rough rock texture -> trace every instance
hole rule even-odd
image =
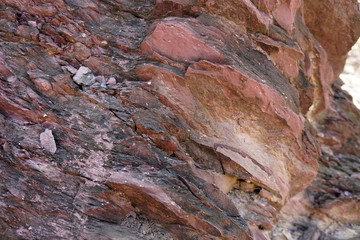
[[[351,102],[351,97],[340,89],[338,77],[342,70],[347,53],[360,35],[360,14],[357,1],[283,0],[226,0],[222,1],[200,0],[154,0],[150,1],[106,0],[65,0],[31,1],[3,0],[0,4],[0,236],[5,239],[282,239],[357,239],[360,235],[360,112]]]

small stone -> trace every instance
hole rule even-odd
[[[42,146],[44,149],[52,154],[54,154],[56,151],[57,150],[55,140],[51,130],[47,129],[45,131],[40,134],[40,142]]]
[[[12,83],[16,82],[17,78],[16,76],[11,76],[7,78],[7,82]]]
[[[115,85],[116,83],[116,79],[114,77],[110,77],[108,81],[107,82],[108,85]]]
[[[36,22],[37,21],[28,21],[28,25],[35,28],[38,28],[38,26]]]
[[[89,86],[95,83],[95,78],[90,69],[86,67],[82,66],[78,69],[78,70],[73,78],[74,82],[78,84],[79,85]]]
[[[37,78],[32,81],[34,82],[37,89],[43,93],[50,93],[52,91],[52,87],[51,83],[47,80],[42,78]]]

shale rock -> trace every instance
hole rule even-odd
[[[0,5],[0,239],[270,239],[356,239],[360,234],[359,206],[360,130],[360,112],[351,102],[351,97],[339,87],[339,77],[347,53],[360,34],[358,5],[356,1],[284,0],[226,0],[222,1],[200,0],[103,1],[95,0],[64,0],[30,1],[4,0]]]

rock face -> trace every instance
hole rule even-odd
[[[6,0],[0,3],[0,192],[0,237],[6,239],[287,239],[355,239],[360,236],[360,140],[360,113],[351,102],[351,97],[340,89],[338,77],[343,68],[347,53],[360,35],[360,14],[356,0],[349,0],[344,4],[337,1],[303,0],[257,1],[253,0],[225,1],[188,0],[118,1],[79,0],[27,1]]]

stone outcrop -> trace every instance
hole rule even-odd
[[[208,0],[170,0],[134,1],[64,0],[30,1],[5,0],[0,3],[0,203],[0,237],[6,239],[296,239],[356,239],[360,234],[360,141],[360,112],[351,102],[351,97],[340,88],[339,75],[343,68],[347,53],[360,35],[360,14],[357,1],[269,0],[212,1]]]

